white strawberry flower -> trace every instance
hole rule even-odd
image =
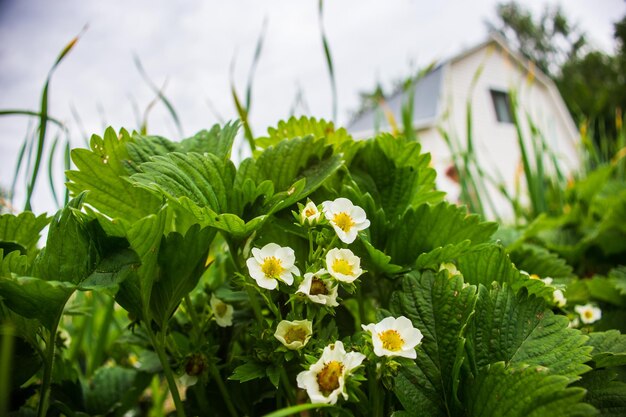
[[[323,211],[325,216],[328,220],[342,242],[351,244],[356,238],[358,231],[366,229],[370,226],[370,222],[366,217],[365,211],[360,207],[354,205],[348,198],[338,198],[333,201],[326,201],[322,203]]]
[[[324,268],[314,273],[304,273],[304,279],[296,292],[306,295],[310,300],[316,303],[326,305],[330,307],[335,307],[339,305],[337,301],[338,290],[337,285],[333,285],[333,283],[328,280],[321,279],[321,277],[328,272]]]
[[[556,288],[553,292],[553,302],[559,307],[563,307],[566,305],[567,301],[562,290]]]
[[[227,327],[232,326],[232,321],[234,310],[233,306],[224,302],[213,294],[212,293],[210,301],[210,307],[214,315],[217,324],[221,327]]]
[[[309,201],[302,210],[300,214],[300,218],[301,224],[309,223],[310,225],[317,223],[320,219],[322,213],[318,209],[316,205],[311,201]]]
[[[414,327],[411,321],[403,315],[397,318],[388,317],[375,324],[362,325],[362,328],[371,334],[374,353],[378,356],[398,356],[415,359],[416,355],[415,347],[420,343],[423,337],[421,331]]]
[[[326,265],[328,273],[337,280],[342,282],[351,283],[357,279],[364,271],[360,268],[360,258],[353,254],[352,250],[346,249],[332,248],[334,249],[329,250],[326,256]]]
[[[295,254],[292,248],[286,247],[282,247],[274,243],[269,243],[260,249],[256,248],[252,248],[252,257],[246,261],[250,276],[255,280],[260,287],[271,290],[276,289],[278,285],[278,281],[281,281],[288,285],[292,285],[294,280],[293,275],[301,275],[298,269],[295,265]]]
[[[321,357],[316,363],[312,364],[308,370],[300,372],[296,378],[298,387],[307,391],[307,393],[312,403],[317,403],[336,404],[340,393],[347,401],[348,395],[345,389],[346,380],[355,368],[361,365],[366,356],[357,352],[352,352],[346,353],[342,342],[338,341],[325,347]]]
[[[446,270],[448,271],[448,274],[450,278],[455,277],[453,276],[458,276],[462,275],[458,269],[457,268],[455,264],[448,262],[444,263],[440,263],[439,271]]]
[[[282,343],[286,348],[293,350],[298,350],[305,346],[308,342],[312,334],[312,322],[308,320],[298,320],[292,321],[282,320],[278,325],[274,335],[274,337]]]
[[[591,304],[584,305],[577,305],[574,310],[580,315],[580,319],[584,324],[589,324],[593,323],[601,318],[602,314],[601,309]]]

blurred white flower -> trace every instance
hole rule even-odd
[[[333,248],[326,254],[326,266],[329,274],[336,279],[343,282],[350,283],[356,280],[364,271],[360,268],[360,258],[353,254],[352,250]]]
[[[314,224],[318,222],[321,216],[321,212],[320,212],[315,204],[310,200],[302,210],[300,214],[301,224],[309,223],[310,224]]]
[[[324,269],[321,269],[315,273],[304,273],[304,279],[296,292],[304,294],[312,301],[316,303],[326,305],[330,307],[335,307],[339,305],[337,301],[338,290],[337,285],[333,285],[331,281],[322,279],[321,277],[328,272]]]
[[[553,291],[553,302],[559,307],[563,307],[566,305],[567,301],[562,290],[558,289],[557,289]]]
[[[339,198],[332,201],[326,201],[322,203],[323,211],[325,216],[328,220],[342,242],[350,244],[356,239],[358,231],[366,229],[370,226],[370,222],[366,217],[365,211],[360,207],[354,205],[348,198]]]
[[[300,372],[297,376],[297,384],[299,388],[305,389],[312,403],[321,403],[336,404],[340,393],[345,399],[349,399],[345,387],[346,379],[356,367],[360,366],[366,356],[357,352],[346,353],[342,342],[338,341],[325,347],[321,357],[315,364],[312,364],[308,370]]]
[[[601,318],[602,312],[600,308],[596,307],[591,304],[584,305],[579,305],[575,306],[575,311],[580,315],[580,319],[583,323],[588,324],[593,323]]]
[[[448,263],[441,263],[440,266],[439,271],[446,270],[448,271],[449,277],[458,276],[456,275],[461,275],[461,274],[458,270],[455,264],[447,262]]]
[[[214,315],[217,325],[221,327],[227,327],[232,326],[232,321],[234,309],[232,305],[225,303],[213,294],[212,293],[210,301],[210,307]]]
[[[253,257],[249,258],[246,262],[250,275],[257,283],[260,287],[271,290],[277,288],[279,279],[288,285],[292,285],[294,279],[293,275],[300,275],[299,269],[295,266],[295,255],[293,249],[286,247],[282,247],[274,243],[269,243],[260,249],[256,248],[251,249]]]
[[[415,347],[420,343],[423,337],[421,331],[414,327],[411,321],[403,315],[397,318],[388,317],[375,324],[362,325],[363,329],[371,333],[372,341],[374,352],[377,356],[398,356],[415,359],[416,355]]]
[[[312,334],[312,322],[308,320],[298,320],[292,321],[282,320],[278,325],[274,335],[274,337],[282,343],[286,348],[293,350],[298,350],[305,346],[308,342]]]

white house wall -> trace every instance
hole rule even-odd
[[[501,123],[497,121],[490,89],[507,92],[512,89],[517,91],[523,135],[530,151],[530,131],[525,114],[529,115],[559,159],[565,171],[569,172],[578,165],[575,147],[575,132],[568,115],[563,113],[563,104],[558,93],[550,92],[552,85],[548,87],[529,76],[526,70],[515,60],[497,46],[493,45],[473,52],[447,64],[441,95],[443,106],[438,125],[465,146],[467,141],[466,128],[466,103],[471,92],[472,134],[474,148],[481,168],[494,178],[502,178],[510,194],[514,192],[516,179],[519,175],[521,159],[515,126],[509,123]],[[454,199],[459,191],[444,177],[446,169],[451,163],[451,157],[447,146],[435,128],[419,133],[424,149],[432,153],[433,163],[438,172],[439,184]],[[498,207],[497,211],[506,218],[512,217],[510,206],[495,188],[491,187],[489,191]],[[472,81],[482,64],[482,72],[472,90]]]

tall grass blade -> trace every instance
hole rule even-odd
[[[15,329],[13,323],[7,320],[3,324],[0,328],[1,343],[0,344],[0,415],[4,416],[9,415],[11,378],[12,360],[14,345]]]
[[[29,110],[17,109],[6,109],[4,110],[0,110],[0,116],[9,116],[18,115],[31,116],[36,117],[41,119],[43,113]],[[65,127],[64,123],[58,119],[48,115],[47,117],[47,121],[58,126],[59,128],[64,129]]]
[[[37,151],[30,181],[28,183],[25,207],[25,211],[32,211],[31,200],[38,176],[44,149],[48,120],[48,94],[50,82],[54,71],[63,59],[71,50],[75,46],[83,32],[87,29],[86,25],[81,32],[69,42],[61,52],[54,63],[47,76],[41,97],[40,116],[40,120],[38,130],[39,134],[38,136]]]
[[[157,93],[154,98],[148,105],[144,111],[143,121],[141,122],[140,129],[141,134],[147,134],[148,128],[148,118],[149,114],[154,107],[159,101],[159,93]],[[162,88],[163,90],[166,86],[167,80],[166,80]]]
[[[89,148],[89,135],[88,135],[81,118],[80,115],[74,105],[70,105],[70,109],[72,116],[74,119],[78,128],[84,143],[85,147]]]
[[[249,145],[251,152],[255,151],[256,147],[253,134],[249,123],[248,110],[242,103],[237,92],[234,80],[234,76],[236,61],[236,54],[231,62],[230,69],[231,96],[232,96],[235,107],[244,129],[244,135]]]
[[[250,112],[251,108],[252,91],[254,76],[258,62],[260,58],[263,46],[265,35],[267,30],[268,20],[266,16],[263,21],[261,31],[258,38],[253,58],[250,69],[248,75],[248,80],[246,90],[246,102],[245,107],[248,113]]]
[[[337,94],[336,81],[333,62],[332,56],[327,38],[324,27],[323,20],[323,0],[319,0],[318,10],[319,12],[319,23],[323,47],[327,66],[330,79],[332,95],[332,118],[333,122],[336,122],[337,114]]]
[[[69,171],[71,168],[71,147],[69,137],[68,137],[65,144],[64,155],[64,164],[65,172]],[[69,202],[70,195],[69,194],[69,188],[65,186],[64,206],[66,206]],[[67,175],[65,178],[67,183]]]
[[[57,134],[54,139],[51,147],[48,154],[48,176],[49,184],[53,199],[56,205],[59,206],[59,202],[54,183],[54,169],[53,169],[56,150],[59,140],[59,134]]]
[[[33,134],[31,121],[29,121],[24,139],[20,148],[18,155],[16,166],[13,177],[13,179],[9,193],[9,199],[13,204],[13,199],[15,194],[15,190],[17,182],[23,161],[26,154],[25,153],[29,143],[31,142],[31,137]]]
[[[148,85],[163,103],[166,107],[169,113],[172,118],[180,136],[180,139],[184,137],[182,126],[178,115],[174,107],[164,94],[163,89],[159,89],[157,85],[150,79],[147,73],[144,69],[138,56],[139,55],[134,55],[134,59],[135,65],[137,69],[141,76]]]

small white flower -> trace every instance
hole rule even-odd
[[[557,289],[553,291],[553,302],[559,307],[563,307],[566,305],[567,301],[562,290],[558,289]]]
[[[345,385],[346,379],[356,367],[360,366],[366,356],[357,352],[346,353],[342,342],[338,341],[333,344],[326,346],[323,351],[322,355],[316,363],[311,365],[309,369],[301,372],[296,376],[298,388],[305,389],[312,403],[321,403],[336,404],[340,393],[346,400],[349,396],[345,390]]]
[[[301,212],[300,215],[301,224],[309,223],[310,224],[314,224],[318,222],[320,218],[321,214],[316,205],[310,200],[304,207]]]
[[[415,347],[420,343],[423,337],[422,333],[416,328],[408,318],[401,316],[397,318],[388,317],[375,324],[362,325],[363,329],[371,333],[374,352],[377,356],[398,356],[415,359],[416,355]]]
[[[292,321],[282,320],[278,325],[274,335],[274,337],[282,343],[286,348],[293,350],[298,350],[305,346],[308,342],[312,334],[312,322],[308,320],[298,320]]]
[[[575,307],[575,311],[580,315],[580,319],[583,323],[588,324],[593,323],[601,318],[602,312],[600,308],[596,307],[591,304],[584,305],[579,305]]]
[[[333,285],[330,281],[321,279],[321,276],[327,273],[326,269],[321,269],[315,273],[304,273],[304,279],[296,292],[304,294],[312,301],[319,304],[327,305],[330,307],[335,307],[339,305],[337,301],[338,290],[337,285]]]
[[[336,232],[340,240],[345,243],[352,243],[356,238],[358,231],[366,229],[370,226],[370,222],[366,217],[365,211],[360,207],[354,205],[348,198],[339,198],[332,201],[326,201],[322,203],[324,214]]]
[[[441,263],[440,266],[439,271],[446,270],[448,271],[449,277],[460,276],[461,274],[458,270],[455,264],[451,263],[447,262],[449,263]]]
[[[578,328],[580,324],[580,321],[578,317],[575,317],[569,322],[568,327],[571,328]]]
[[[192,386],[196,384],[198,380],[198,377],[189,375],[185,372],[183,375],[178,378],[178,383],[184,387],[187,387]]]
[[[351,283],[357,279],[364,271],[360,268],[360,258],[353,254],[352,250],[333,248],[326,254],[326,266],[329,273],[332,277],[342,282]]]
[[[246,262],[250,275],[257,283],[260,287],[271,290],[277,288],[279,279],[288,285],[292,285],[294,279],[293,275],[300,275],[299,269],[295,266],[295,255],[293,249],[286,247],[282,247],[274,243],[270,243],[259,249],[254,247],[252,250],[253,257],[249,258]]]
[[[213,294],[212,293],[210,301],[210,306],[215,318],[217,325],[221,327],[227,327],[232,326],[232,321],[234,309],[232,305],[225,303]]]

